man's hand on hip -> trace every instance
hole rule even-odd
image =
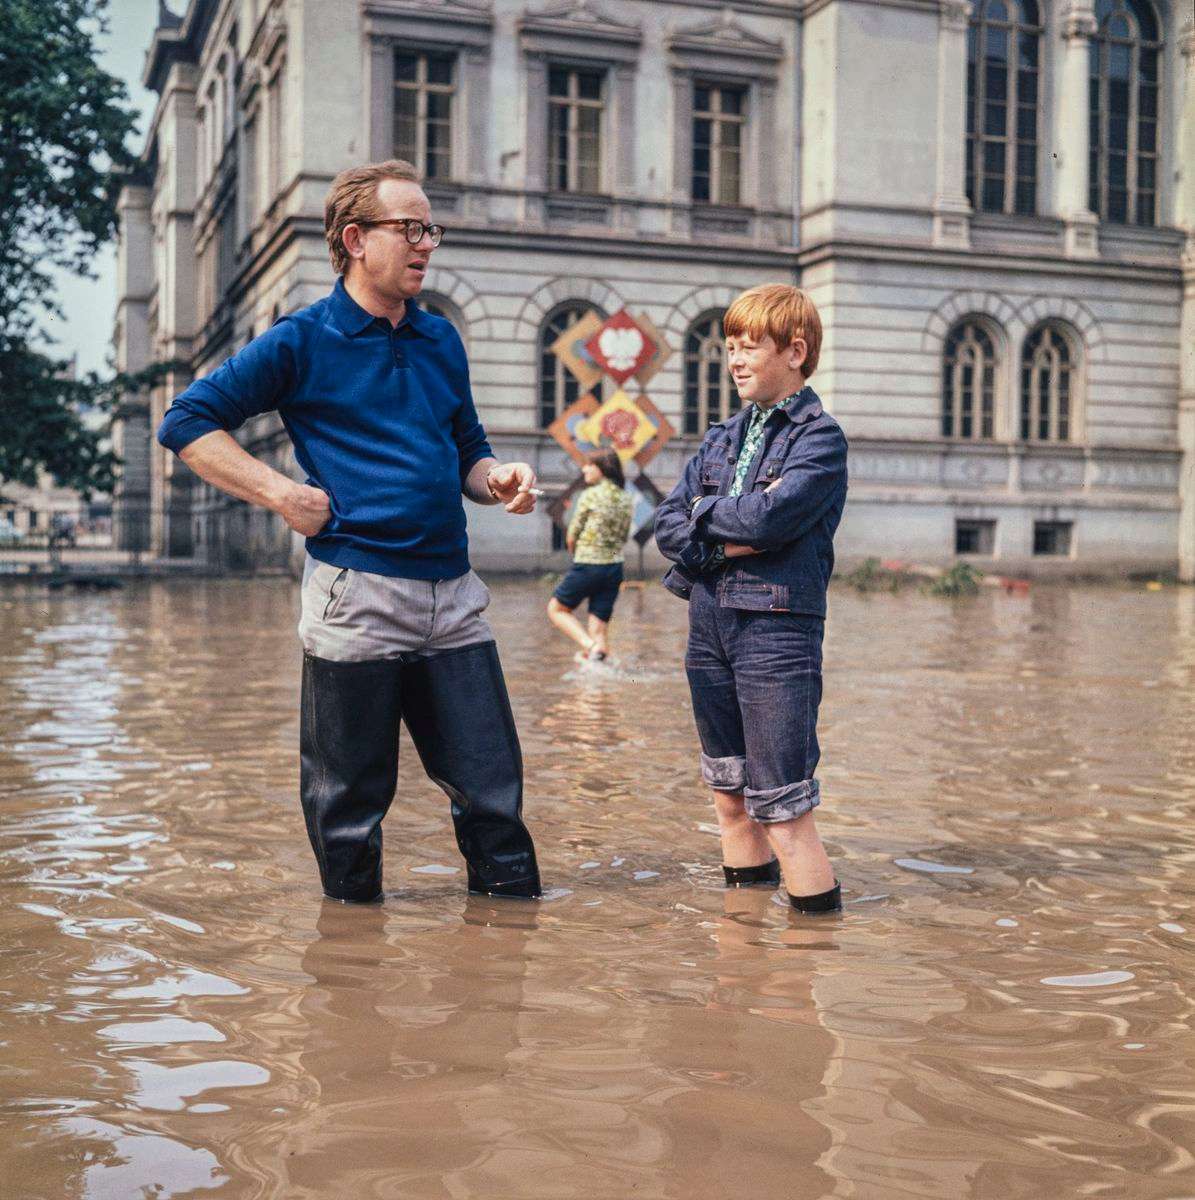
[[[536,483],[536,475],[530,465],[518,462],[497,465],[489,470],[486,479],[488,490],[498,501],[504,503],[506,511],[515,514],[526,514],[535,510],[536,498],[532,491]]]
[[[330,504],[328,495],[322,489],[295,483],[286,493],[276,511],[291,529],[306,537],[313,537],[322,530],[330,518]]]

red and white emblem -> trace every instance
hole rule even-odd
[[[586,349],[599,367],[620,384],[638,372],[656,351],[656,344],[624,308],[608,318],[586,343]]]

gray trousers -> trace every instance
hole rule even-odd
[[[314,657],[336,662],[358,662],[414,655],[426,656],[494,640],[492,629],[482,615],[491,600],[488,588],[473,570],[453,579],[433,581],[384,576],[322,563],[308,556],[304,572],[298,633],[305,651]]]

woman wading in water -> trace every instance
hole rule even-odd
[[[580,494],[566,534],[566,543],[575,563],[555,590],[547,608],[550,621],[581,648],[577,656],[580,661],[603,661],[609,654],[607,637],[609,624],[623,578],[624,547],[631,525],[632,499],[626,491],[621,461],[614,450],[601,450],[588,455],[582,473],[587,486]],[[572,612],[585,598],[589,600],[587,630]]]

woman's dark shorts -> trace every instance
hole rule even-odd
[[[585,598],[589,600],[589,613],[603,621],[610,621],[623,577],[624,569],[622,563],[605,564],[575,564],[564,577],[553,593],[555,599],[567,609],[575,609]]]

